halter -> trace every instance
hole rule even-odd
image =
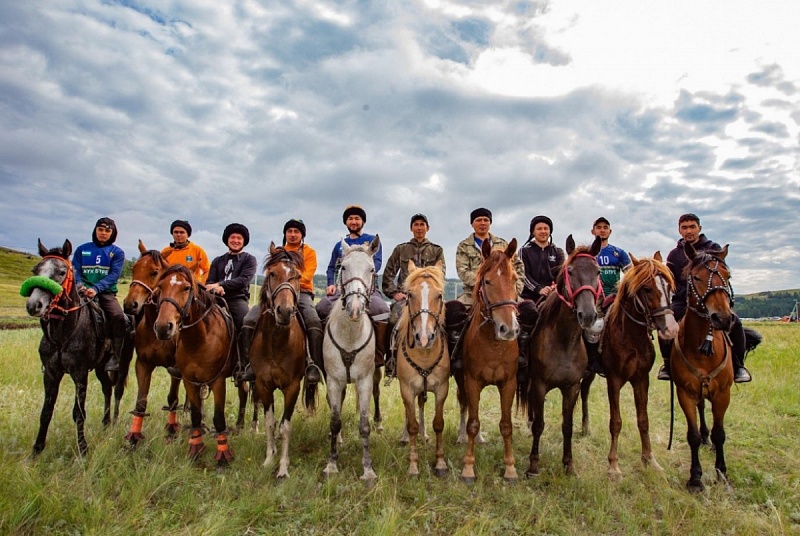
[[[195,295],[193,287],[190,286],[189,297],[185,305],[182,307],[172,297],[162,297],[157,304],[159,310],[164,302],[168,303],[174,307],[180,313],[179,326],[179,330],[183,330],[194,326],[198,324],[210,313],[214,306],[212,302],[209,307],[205,309],[199,319],[189,324],[184,323],[189,321],[190,308],[194,302]]]
[[[590,291],[593,295],[596,303],[603,295],[602,285],[599,274],[597,278],[597,288],[590,285],[584,285],[572,291],[571,281],[568,269],[571,264],[565,264],[563,267],[564,283],[567,297],[563,296],[557,287],[556,292],[558,296],[569,308],[574,310],[576,306],[576,298],[578,294],[584,291]],[[595,257],[587,253],[577,253],[573,259],[583,257],[592,259],[596,263]]]
[[[340,301],[342,309],[345,309],[346,305],[346,300],[351,296],[355,296],[359,298],[363,297],[365,301],[365,309],[369,309],[370,302],[370,298],[375,289],[375,282],[373,277],[372,285],[368,285],[361,277],[353,277],[343,282],[340,282],[339,291],[342,296]],[[345,287],[355,281],[360,282],[367,291],[365,294],[360,287],[356,290],[351,292],[345,293]]]
[[[480,310],[480,313],[484,320],[481,325],[482,326],[487,323],[495,324],[492,314],[492,310],[504,307],[510,307],[514,309],[516,314],[519,315],[517,300],[501,300],[494,302],[489,302],[488,298],[483,291],[484,283],[482,279],[481,284],[478,290],[478,295],[484,308],[475,308]]]
[[[42,314],[42,318],[48,320],[54,319],[61,320],[70,313],[79,309],[88,303],[88,301],[69,308],[63,307],[58,303],[63,302],[68,305],[72,301],[71,296],[74,286],[74,270],[72,264],[69,260],[56,255],[45,255],[42,260],[49,259],[54,259],[64,263],[67,268],[67,273],[62,284],[62,290],[53,297],[46,311]]]
[[[298,293],[291,283],[292,280],[300,280],[300,275],[291,276],[287,281],[281,282],[274,290],[272,290],[267,279],[267,283],[266,290],[270,292],[268,306],[265,311],[274,317],[277,318],[275,310],[273,305],[277,296],[280,292],[288,290],[292,296],[293,307],[297,305],[298,299]],[[292,312],[292,316],[296,315],[297,313],[296,307],[293,308],[296,309]]]
[[[669,306],[662,306],[651,310],[647,301],[642,299],[640,295],[641,289],[634,294],[634,311],[644,317],[644,322],[633,317],[629,311],[622,306],[622,310],[627,317],[636,324],[646,327],[648,331],[656,330],[655,322],[656,318],[661,316],[674,315],[674,313]],[[657,275],[655,277],[663,281],[663,275]]]
[[[688,304],[688,308],[698,316],[709,322],[709,331],[705,339],[698,350],[705,355],[709,356],[713,355],[713,336],[714,326],[709,312],[706,305],[706,301],[713,292],[720,291],[725,293],[728,297],[730,307],[733,307],[734,301],[733,289],[729,282],[729,278],[725,278],[719,270],[720,264],[726,269],[728,268],[725,262],[717,257],[711,256],[715,263],[713,267],[709,266],[709,261],[703,263],[702,266],[709,271],[709,275],[706,290],[702,296],[698,293],[692,277],[687,277],[687,289],[695,299],[697,305],[694,307]],[[713,279],[716,274],[719,278],[722,284],[713,286]],[[724,336],[729,337],[726,332]]]
[[[145,288],[148,293],[147,299],[143,305],[154,304],[153,297],[155,291],[144,282],[136,279],[131,281],[130,287],[132,288],[135,285],[139,285]]]
[[[411,348],[415,348],[414,339],[411,335],[413,320],[424,313],[428,313],[434,318],[435,322],[434,331],[443,331],[440,315],[444,306],[444,302],[443,298],[438,299],[439,305],[437,313],[425,307],[424,307],[415,312],[412,313],[410,309],[410,300],[406,299],[405,307],[408,311],[407,335],[406,337],[408,346]]]

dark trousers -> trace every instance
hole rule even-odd
[[[122,338],[125,336],[126,322],[124,313],[114,293],[104,292],[96,295],[97,302],[105,314],[106,321],[108,322],[108,332],[112,338]]]

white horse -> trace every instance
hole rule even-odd
[[[370,426],[369,417],[369,403],[373,388],[375,344],[375,334],[369,315],[369,299],[372,294],[375,271],[373,257],[380,247],[380,241],[377,235],[369,245],[350,246],[343,240],[341,244],[342,256],[339,278],[339,288],[341,296],[333,306],[327,322],[323,344],[323,354],[327,385],[327,396],[331,411],[330,433],[331,441],[331,450],[328,463],[323,472],[326,477],[338,472],[338,441],[341,428],[341,405],[348,382],[356,384],[359,409],[359,427],[363,447],[362,464],[364,472],[360,478],[368,483],[378,478],[373,470],[369,447]]]

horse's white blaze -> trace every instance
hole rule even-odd
[[[665,331],[662,338],[674,339],[678,335],[679,327],[677,322],[672,314],[667,314],[664,318],[666,326]],[[656,285],[661,294],[660,299],[660,307],[669,307],[669,288],[666,281],[661,275],[656,278]]]
[[[422,296],[421,300],[423,308],[423,311],[420,316],[421,325],[420,342],[424,347],[428,345],[429,334],[427,329],[429,302],[430,288],[427,281],[423,281],[421,286],[422,290]]]
[[[287,277],[290,277],[291,275],[292,268],[288,265],[283,265],[283,268],[285,273]]]
[[[177,279],[176,275],[173,275],[170,280],[169,282],[171,286],[173,286],[179,284]]]

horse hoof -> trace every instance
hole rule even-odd
[[[470,486],[474,485],[476,481],[476,477],[461,477],[462,482],[468,486]]]
[[[277,477],[279,483],[282,483],[288,481],[289,475],[290,474],[287,473],[283,474],[278,474]]]
[[[622,481],[623,477],[622,473],[619,471],[614,471],[608,470],[607,473],[609,480],[613,482],[617,483]]]
[[[443,478],[448,476],[449,474],[449,470],[448,468],[444,468],[442,469],[434,469],[434,475],[439,478]]]
[[[538,469],[532,470],[533,469],[528,469],[525,474],[527,478],[538,477],[540,476],[540,473]]]
[[[405,439],[400,439],[398,443],[399,443],[399,446],[403,447],[408,446],[409,442],[409,440]]]
[[[418,473],[409,473],[408,476],[411,479],[415,480],[419,480],[420,474]]]
[[[687,490],[692,493],[700,493],[704,491],[705,487],[701,480],[699,479],[690,479],[687,483]]]
[[[505,482],[510,484],[514,484],[518,482],[518,477],[510,477],[504,476],[504,480]]]

